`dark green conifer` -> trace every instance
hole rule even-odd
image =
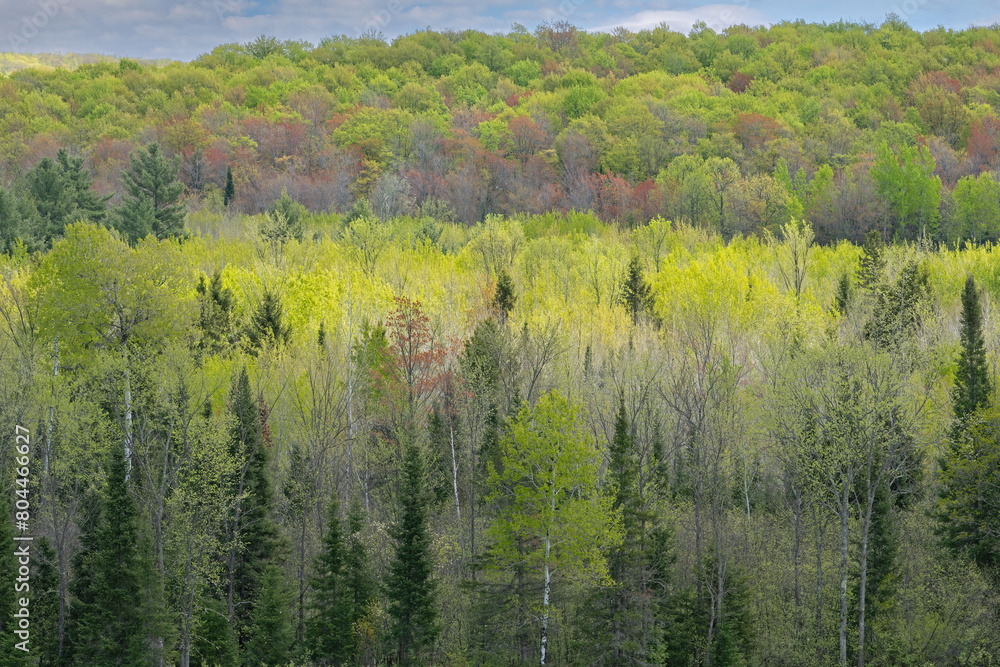
[[[634,324],[638,324],[639,316],[651,307],[652,301],[651,290],[643,275],[640,260],[637,255],[633,255],[626,270],[622,294],[622,302],[625,306]]]
[[[141,602],[142,590],[137,510],[128,488],[123,451],[115,449],[109,469],[105,501],[93,519],[86,519],[81,527],[81,552],[76,562],[71,613],[73,642],[72,651],[72,664],[100,666],[123,664],[144,664],[149,658],[145,637],[144,615]]]
[[[224,206],[228,207],[231,203],[235,195],[235,189],[233,180],[232,169],[230,165],[227,165],[226,181],[224,193]]]
[[[253,399],[245,367],[240,373],[231,392],[229,402],[232,419],[230,434],[231,455],[243,464],[240,474],[231,483],[233,495],[238,499],[225,536],[228,545],[226,598],[232,600],[230,624],[235,644],[245,656],[254,633],[253,609],[262,598],[269,566],[282,563],[286,546],[273,519],[273,493],[268,473],[269,432],[267,428],[267,410],[262,402]]]
[[[406,447],[403,469],[403,485],[399,496],[400,510],[399,518],[391,533],[395,541],[395,552],[388,577],[386,589],[390,626],[389,633],[400,666],[415,666],[427,664],[427,657],[440,631],[436,597],[436,583],[432,577],[433,567],[427,507],[428,503],[423,460],[417,445],[411,441]]]
[[[954,416],[953,437],[959,438],[970,416],[979,408],[988,405],[992,391],[986,359],[980,303],[974,278],[970,275],[966,280],[962,296],[961,330],[960,335],[961,348],[952,396]]]
[[[154,142],[130,156],[130,170],[122,172],[122,182],[127,194],[117,212],[117,228],[134,243],[151,232],[159,239],[185,236],[184,224],[187,208],[180,200],[184,187],[177,179],[180,158],[169,160],[164,157],[159,144]]]
[[[232,313],[234,301],[232,291],[228,288],[223,287],[220,272],[215,270],[210,280],[206,282],[205,275],[200,278],[196,289],[200,305],[199,326],[202,335],[198,347],[206,354],[219,354],[227,350],[232,342]]]
[[[502,325],[506,321],[516,304],[517,298],[516,290],[513,281],[511,277],[505,269],[501,269],[497,278],[497,282],[493,300],[493,304],[499,316]]]
[[[251,611],[251,628],[250,639],[243,662],[248,667],[263,665],[280,666],[288,664],[293,640],[293,634],[290,613],[292,602],[280,567],[272,562],[265,567],[260,580],[260,594]]]
[[[265,290],[261,300],[252,315],[249,324],[247,337],[250,351],[255,353],[264,347],[265,343],[283,344],[288,342],[291,332],[291,327],[283,324],[283,312],[279,296],[269,290]]]

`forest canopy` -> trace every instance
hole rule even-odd
[[[0,415],[17,438],[0,438],[0,541],[31,535],[31,653],[14,649],[16,558],[8,548],[0,556],[0,665],[665,665],[990,665],[1000,652],[1000,475],[998,183],[998,29],[914,31],[894,17],[879,25],[782,23],[766,28],[585,32],[561,22],[494,36],[472,31],[283,42],[271,37],[219,47],[188,64],[122,60],[17,69],[0,80]]]

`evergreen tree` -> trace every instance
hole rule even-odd
[[[885,263],[884,251],[885,247],[880,234],[873,229],[867,235],[863,245],[858,271],[858,283],[861,288],[871,291],[881,282]]]
[[[33,236],[29,232],[29,223],[31,219],[31,214],[25,215],[24,207],[24,201],[16,195],[14,191],[0,187],[0,252],[8,253],[12,252],[18,239],[25,241],[31,251],[35,248]]]
[[[838,281],[837,287],[835,292],[834,299],[835,307],[838,314],[845,315],[851,302],[851,281],[849,273],[844,273]]]
[[[640,261],[638,255],[633,255],[626,270],[623,283],[622,302],[632,319],[634,324],[638,324],[639,316],[652,306],[651,290],[643,275]]]
[[[643,543],[646,524],[653,517],[643,510],[643,501],[639,487],[639,464],[623,399],[616,417],[606,481],[606,488],[612,497],[612,508],[621,520],[622,543],[610,550],[606,557],[612,584],[598,589],[597,598],[592,604],[596,615],[594,631],[590,635],[598,640],[595,650],[596,664],[619,665],[648,665],[652,643],[652,599],[647,588]]]
[[[199,324],[202,335],[198,345],[202,351],[208,354],[218,354],[224,352],[231,343],[232,329],[232,315],[234,300],[231,289],[222,287],[221,275],[220,271],[215,271],[209,281],[205,281],[205,276],[201,277],[196,289],[200,303]]]
[[[227,165],[226,180],[224,195],[224,206],[228,207],[231,203],[235,195],[235,189],[234,185],[231,165]]]
[[[99,196],[92,191],[93,182],[90,176],[83,167],[84,161],[82,157],[70,157],[65,149],[60,149],[57,154],[57,165],[76,208],[75,220],[84,219],[97,223],[102,222],[106,215],[106,204],[112,195]]]
[[[144,664],[149,656],[145,640],[145,625],[141,601],[139,534],[136,508],[127,485],[124,454],[116,449],[109,468],[106,496],[102,509],[93,522],[81,528],[82,553],[76,564],[73,616],[73,664],[101,666],[120,664]]]
[[[391,532],[396,544],[394,558],[390,568],[386,589],[390,622],[390,636],[396,651],[398,663],[404,666],[426,665],[427,652],[433,645],[440,631],[438,623],[436,603],[436,584],[432,577],[433,570],[430,529],[428,525],[426,487],[424,466],[418,446],[412,441],[407,444],[403,466],[403,486],[399,495],[400,509],[399,520]]]
[[[274,202],[268,213],[269,224],[265,225],[263,232],[265,239],[273,243],[283,244],[292,239],[300,241],[303,239],[303,220],[307,212],[305,207],[290,197],[286,190],[282,190],[281,197]]]
[[[50,158],[43,158],[37,165],[25,174],[26,194],[31,198],[38,216],[34,220],[34,229],[29,233],[46,248],[50,248],[54,239],[61,235],[66,226],[74,221],[77,215],[76,194],[74,187],[68,183],[58,164]]]
[[[952,396],[953,400],[954,420],[952,431],[953,439],[959,438],[970,416],[979,408],[988,405],[992,391],[986,359],[981,310],[974,277],[968,275],[962,296],[961,331],[960,335],[961,349]]]
[[[279,296],[269,290],[265,290],[261,301],[252,314],[248,329],[247,340],[250,351],[255,353],[263,347],[266,342],[277,344],[287,343],[291,333],[291,327],[283,324],[283,314]]]
[[[4,667],[27,664],[29,656],[37,654],[40,640],[35,627],[31,627],[27,653],[15,648],[15,644],[22,641],[14,632],[18,627],[18,620],[14,615],[20,608],[18,601],[21,597],[29,599],[29,622],[34,625],[36,610],[36,581],[29,582],[30,589],[26,591],[18,591],[15,586],[24,584],[17,581],[19,565],[13,551],[22,543],[14,542],[13,509],[5,497],[0,502],[0,542],[3,546],[0,556],[0,621],[0,667]]]
[[[43,537],[37,541],[33,565],[36,569],[32,577],[32,636],[38,638],[32,653],[38,657],[40,667],[50,667],[59,664],[59,575],[55,552],[49,540]]]
[[[335,493],[330,503],[328,529],[323,541],[323,548],[316,561],[313,583],[314,594],[311,606],[314,614],[307,627],[307,636],[311,655],[323,664],[340,665],[348,663],[356,651],[355,624],[363,616],[374,593],[374,583],[370,575],[366,552],[358,534],[364,525],[359,503],[352,504],[347,533],[343,532],[343,523],[339,517],[339,504]]]
[[[871,320],[865,324],[865,335],[880,348],[886,350],[896,350],[918,330],[921,322],[921,306],[930,295],[929,276],[927,267],[911,259],[904,267],[896,281],[891,283],[883,281],[874,287],[874,302]]]
[[[501,269],[497,278],[497,282],[495,292],[493,299],[493,305],[499,315],[499,319],[501,324],[505,323],[516,304],[517,298],[516,290],[513,281],[511,277],[505,269]]]
[[[159,144],[154,142],[130,157],[130,170],[122,172],[121,178],[127,194],[117,213],[118,227],[133,243],[144,237],[143,232],[152,233],[159,239],[184,236],[184,221],[186,214],[186,206],[180,202],[184,186],[177,179],[179,159],[167,160],[163,155]]]
[[[265,568],[260,581],[261,589],[259,597],[252,608],[250,639],[243,662],[248,667],[261,665],[282,666],[288,664],[293,637],[292,626],[289,612],[292,606],[291,602],[281,569],[277,564],[270,563]]]
[[[266,409],[263,404],[253,400],[248,376],[244,367],[234,384],[229,401],[232,423],[230,434],[230,454],[242,464],[236,479],[231,482],[232,492],[237,499],[225,538],[228,545],[226,598],[228,602],[230,628],[234,643],[243,653],[247,650],[254,632],[253,610],[263,594],[268,567],[282,562],[285,546],[273,518],[273,493],[268,473],[268,456],[269,434],[266,423]]]

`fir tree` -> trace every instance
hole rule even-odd
[[[952,396],[953,401],[954,421],[952,429],[953,439],[960,438],[970,416],[978,409],[988,404],[992,391],[986,359],[981,310],[974,278],[970,274],[966,281],[962,296],[961,331],[960,335],[961,349]]]
[[[387,580],[388,613],[390,620],[390,636],[396,651],[398,663],[404,666],[426,665],[426,656],[439,634],[436,603],[436,584],[432,577],[433,567],[431,551],[431,538],[428,524],[424,466],[418,446],[412,440],[406,447],[403,469],[404,480],[400,496],[400,514],[398,522],[391,532],[396,544],[394,557]]]
[[[235,195],[235,189],[234,185],[231,165],[227,165],[226,180],[224,195],[224,206],[228,207],[231,203]]]
[[[73,614],[73,664],[103,666],[121,664],[144,664],[149,656],[145,640],[145,623],[141,602],[142,591],[140,580],[141,562],[136,507],[129,491],[123,454],[115,449],[109,470],[106,497],[101,510],[92,523],[81,528],[82,557],[77,561]]]
[[[184,221],[186,214],[186,206],[179,202],[185,186],[177,180],[179,159],[167,160],[163,155],[159,144],[154,142],[130,157],[130,170],[122,172],[122,179],[127,195],[118,211],[118,227],[133,243],[143,237],[142,232],[153,233],[159,239],[184,236]]]
[[[623,283],[622,302],[632,319],[634,324],[638,324],[639,316],[651,306],[652,300],[650,288],[643,275],[638,255],[633,255],[626,270]]]

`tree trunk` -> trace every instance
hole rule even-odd
[[[843,488],[843,497],[840,502],[841,536],[841,566],[840,599],[841,604],[839,637],[840,659],[841,667],[847,667],[847,641],[846,636],[848,603],[847,596],[848,557],[849,537],[849,493],[852,485],[845,482]]]
[[[453,467],[453,483],[457,517],[459,525],[461,525],[461,516],[459,499],[457,461],[455,447],[453,421],[449,416],[449,425],[451,452]]]
[[[129,481],[132,465],[132,399],[129,364],[126,343],[122,342],[122,355],[124,363],[124,382],[125,420],[124,449],[126,468],[126,482]]]

